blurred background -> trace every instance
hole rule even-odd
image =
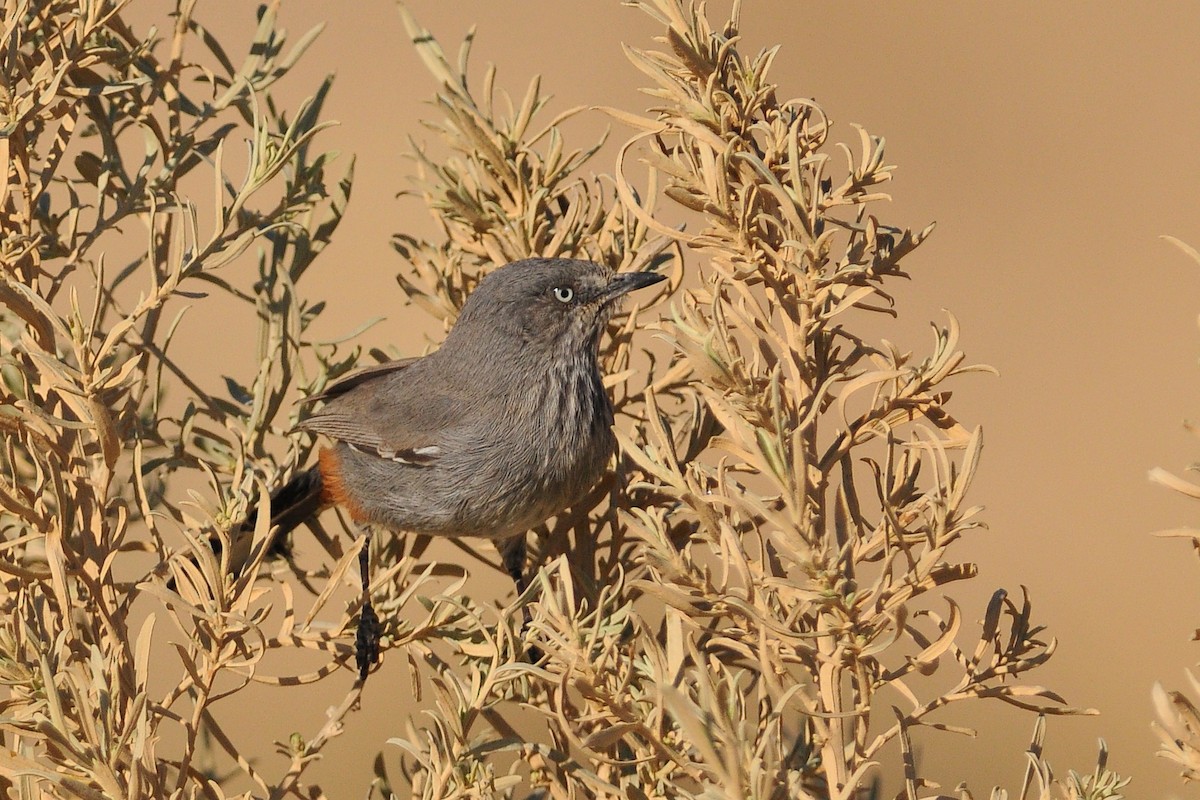
[[[1190,639],[1200,620],[1200,566],[1185,541],[1153,538],[1153,531],[1196,523],[1200,509],[1145,479],[1151,466],[1181,472],[1200,451],[1181,423],[1200,414],[1200,268],[1158,237],[1166,233],[1200,246],[1200,12],[1186,3],[1144,3],[1119,8],[1088,3],[787,3],[747,0],[742,7],[743,50],[782,45],[772,74],[781,95],[815,98],[835,123],[833,138],[857,146],[853,122],[886,139],[890,163],[898,165],[885,221],[917,228],[936,220],[936,234],[905,262],[913,281],[893,286],[900,319],[878,323],[880,334],[921,354],[932,346],[929,322],[957,315],[968,360],[993,364],[1002,376],[959,379],[950,409],[965,424],[985,428],[984,456],[973,494],[991,528],[966,538],[956,554],[979,564],[980,578],[952,587],[968,620],[979,620],[993,589],[1030,590],[1035,617],[1060,643],[1054,659],[1031,677],[1101,715],[1050,720],[1047,752],[1057,774],[1091,771],[1100,736],[1108,742],[1111,767],[1134,778],[1128,797],[1186,796],[1171,764],[1155,757],[1150,686],[1183,687],[1200,650]],[[348,334],[370,317],[386,318],[363,337],[364,344],[415,353],[440,329],[406,303],[394,280],[402,262],[388,245],[392,233],[428,231],[428,217],[417,200],[396,197],[411,166],[398,156],[405,138],[435,139],[421,124],[436,86],[418,61],[391,1],[363,0],[350,4],[284,2],[281,17],[294,39],[321,22],[327,28],[279,91],[293,109],[330,70],[338,74],[325,116],[341,121],[320,143],[358,159],[352,200],[342,229],[306,279],[308,296],[328,300],[323,335]],[[640,110],[652,104],[620,46],[648,47],[658,30],[649,17],[614,1],[501,0],[450,3],[416,0],[409,7],[451,54],[475,23],[474,78],[495,61],[501,86],[519,98],[535,73],[555,98],[551,114],[582,103]],[[978,727],[976,740],[923,731],[919,759],[947,792],[964,779],[980,797],[994,784],[1019,788],[1033,718],[1005,706],[978,704],[954,720]],[[367,686],[363,708],[310,774],[335,796],[361,796],[374,758],[390,736],[402,733],[409,683],[402,659],[394,658]],[[243,730],[263,741],[263,764],[273,762],[268,742],[315,729],[352,681],[347,671],[314,690],[262,690]],[[254,4],[219,3],[199,14],[233,53],[250,41]],[[133,4],[131,22],[168,29],[168,2]],[[574,147],[587,146],[611,123],[593,112],[572,125]],[[613,153],[629,132],[616,125],[597,170],[611,171]],[[711,2],[710,17],[724,20],[729,3]],[[197,358],[213,345],[199,337]]]

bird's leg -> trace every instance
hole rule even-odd
[[[358,555],[362,588],[362,604],[356,636],[356,661],[359,671],[359,680],[365,683],[371,666],[378,663],[380,652],[379,648],[380,632],[379,621],[370,599],[369,586],[369,557],[370,533],[369,528],[363,535],[362,546]]]
[[[525,559],[527,550],[525,534],[523,534],[506,542],[501,548],[501,554],[504,568],[513,580],[515,584],[518,596],[523,594],[528,587],[524,574]]]
[[[503,544],[500,548],[503,565],[506,571],[514,581],[518,598],[524,594],[529,584],[525,576],[526,538],[523,534]],[[522,623],[520,631],[522,637],[526,634],[531,623],[532,615],[528,605],[523,605],[522,610]],[[541,660],[542,654],[541,649],[531,645],[528,649],[526,654],[530,662],[535,662]]]

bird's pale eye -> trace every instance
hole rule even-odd
[[[553,290],[554,297],[559,301],[565,304],[571,302],[574,297],[574,290],[570,287],[555,287]]]

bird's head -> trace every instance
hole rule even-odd
[[[649,272],[617,273],[603,265],[583,260],[534,258],[508,264],[487,275],[468,298],[444,347],[492,350],[496,355],[513,347],[535,351],[564,348],[595,353],[600,336],[621,299],[630,292],[662,281],[665,276]]]

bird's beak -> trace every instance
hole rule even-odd
[[[602,301],[607,304],[635,290],[655,284],[665,280],[666,276],[658,273],[641,271],[637,272],[618,273],[611,278],[603,294]]]

